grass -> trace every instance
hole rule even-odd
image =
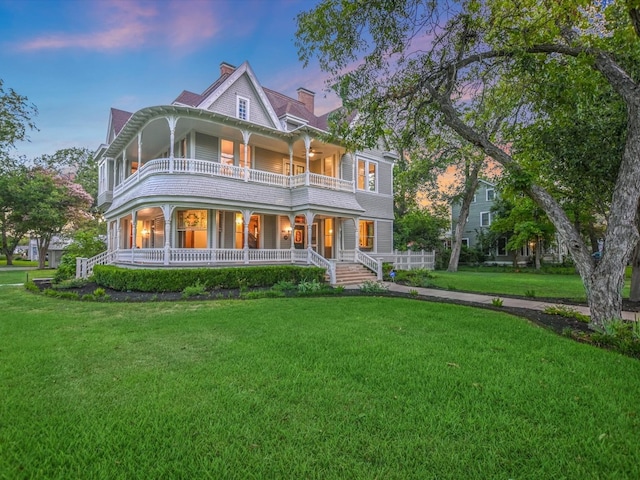
[[[599,478],[640,478],[640,361],[574,342],[500,312],[389,297],[288,298],[259,300],[124,304],[70,302],[31,294],[19,288],[0,288],[0,478],[239,478],[395,479],[418,478]]]
[[[25,283],[27,279],[31,280],[35,278],[52,278],[55,274],[55,270],[50,269],[42,270],[33,269],[25,270],[15,269],[17,270],[5,271],[0,271],[0,285],[8,285]]]
[[[587,301],[582,281],[578,275],[565,275],[522,273],[499,273],[488,271],[460,271],[456,272],[436,271],[429,281],[431,286],[447,289],[454,284],[457,290],[484,293],[496,295],[508,295],[525,296],[529,293],[535,292],[535,298],[561,298],[582,301]],[[629,294],[629,281],[627,280],[623,293],[626,299]]]

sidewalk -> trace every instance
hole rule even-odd
[[[454,291],[406,286],[388,282],[384,282],[390,291],[408,293],[413,290],[418,292],[418,295],[438,298],[456,300],[471,303],[491,305],[494,298],[500,298],[503,302],[503,307],[511,307],[528,309],[542,311],[546,308],[558,305],[557,303],[553,303],[531,300],[503,297],[499,295],[487,295]],[[630,320],[635,320],[640,317],[640,312],[635,312],[623,311],[622,314],[623,319]],[[581,314],[590,315],[589,308],[585,306],[575,305],[568,306]]]

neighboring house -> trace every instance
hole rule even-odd
[[[469,213],[463,234],[462,242],[464,247],[473,248],[482,248],[481,242],[483,233],[487,234],[492,221],[492,214],[491,209],[497,197],[497,190],[495,184],[489,182],[484,180],[479,180],[479,184],[469,209]],[[501,238],[496,247],[491,249],[491,253],[495,261],[512,261],[512,256],[510,256],[506,250],[506,238]],[[451,208],[452,216],[452,225],[451,236],[453,241],[453,231],[459,216],[461,206],[460,203],[453,203]]]
[[[468,218],[463,234],[462,242],[465,247],[484,250],[489,254],[485,263],[506,264],[512,264],[514,259],[514,251],[507,251],[506,246],[509,239],[505,236],[499,237],[495,243],[487,248],[482,246],[483,234],[487,234],[493,221],[492,208],[498,197],[498,191],[495,184],[484,180],[479,180],[479,184],[470,207]],[[553,245],[543,246],[543,260],[547,262],[562,262],[567,255],[567,248],[557,246],[562,242],[557,238]],[[518,263],[525,264],[532,259],[534,252],[534,245],[524,245],[517,253]],[[452,218],[452,229],[448,234],[453,242],[453,233],[461,208],[460,203],[454,203],[451,208]]]
[[[108,229],[108,253],[95,262],[142,266],[199,266],[232,264],[299,263],[329,266],[337,261],[357,261],[370,264],[380,254],[391,254],[393,246],[393,165],[396,155],[382,150],[349,152],[340,143],[324,141],[328,115],[315,115],[313,92],[300,87],[297,100],[262,86],[247,62],[237,68],[224,62],[220,67],[220,77],[200,94],[184,91],[171,104],[144,108],[134,113],[111,109],[106,144],[98,148],[99,180],[98,206],[104,211]]]
[[[47,252],[47,260],[49,268],[57,268],[59,265],[62,257],[66,248],[73,241],[70,239],[57,236],[53,236],[50,242]],[[29,238],[28,253],[29,260],[35,261],[39,260],[38,246],[36,238]]]

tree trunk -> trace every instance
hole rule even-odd
[[[538,238],[536,242],[534,255],[535,261],[535,268],[536,270],[540,270],[541,266],[541,245],[542,243],[540,238]]]
[[[50,243],[50,239],[46,238],[38,238],[37,242],[38,256],[38,269],[42,270],[46,268],[46,258]]]
[[[640,302],[640,243],[639,241],[634,250],[632,261],[632,272],[630,292],[629,300],[633,302]]]
[[[462,243],[462,237],[467,220],[470,207],[479,183],[478,178],[479,172],[482,166],[482,162],[473,162],[469,174],[465,180],[465,187],[462,204],[457,222],[455,228],[451,254],[448,266],[447,271],[454,272],[458,271],[458,266]]]
[[[622,289],[624,277],[624,268],[639,237],[635,221],[640,195],[640,112],[640,92],[636,83],[607,55],[598,55],[596,59],[596,68],[604,75],[623,98],[627,106],[627,134],[624,152],[612,197],[602,257],[597,266],[589,249],[561,206],[544,188],[531,182],[525,189],[530,197],[545,211],[561,237],[566,243],[585,287],[591,315],[590,328],[602,331],[607,322],[622,319]],[[469,141],[506,168],[519,175],[523,171],[510,155],[478,131],[463,122],[454,108],[450,97],[440,95],[433,85],[425,83],[443,115],[443,121],[463,138]]]

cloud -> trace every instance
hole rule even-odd
[[[212,37],[219,31],[211,3],[193,0],[173,0],[165,2],[149,2],[142,0],[108,0],[91,4],[97,7],[89,12],[90,18],[81,20],[76,23],[86,23],[92,31],[79,33],[50,33],[32,39],[22,43],[19,48],[24,51],[34,51],[68,49],[81,49],[99,51],[116,51],[136,49],[149,45],[173,49],[183,49],[198,45],[204,40]]]

